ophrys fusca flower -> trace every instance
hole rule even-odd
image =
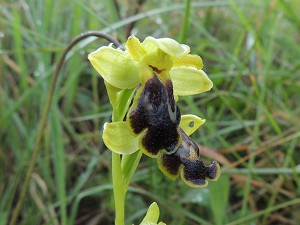
[[[105,81],[111,103],[114,111],[118,110],[117,121],[104,125],[103,138],[104,142],[109,149],[120,154],[130,154],[138,150],[151,157],[157,158],[159,167],[168,177],[175,179],[180,175],[187,184],[194,187],[202,187],[207,185],[207,180],[216,180],[219,175],[220,166],[214,161],[211,165],[207,166],[200,159],[199,149],[196,143],[189,136],[205,121],[194,115],[181,116],[179,107],[176,102],[179,96],[198,94],[210,90],[213,84],[203,70],[202,60],[199,56],[189,54],[190,50],[187,45],[179,44],[175,40],[167,38],[156,39],[148,36],[142,43],[132,35],[125,44],[125,50],[112,48],[112,46],[102,47],[89,55],[90,61]],[[185,124],[194,124],[188,126]]]

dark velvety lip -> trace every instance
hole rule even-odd
[[[180,133],[178,129],[180,121],[180,111],[174,99],[173,92],[173,86],[171,80],[166,82],[164,85],[155,72],[154,76],[145,83],[136,94],[134,102],[129,111],[127,118],[131,127],[133,132],[137,135],[146,130],[141,142],[143,151],[145,149],[145,153],[153,157],[157,155],[160,150],[163,150],[170,153],[176,151],[181,141]]]
[[[200,158],[200,154],[198,146],[181,128],[179,128],[182,138],[182,142],[176,152],[172,154],[162,154],[158,159],[159,167],[164,174],[173,179],[178,177],[180,173],[182,178],[187,184],[195,187],[199,187],[207,185],[207,180],[212,180],[216,179],[219,174],[219,167],[218,162],[214,161],[209,165],[205,165],[203,161]]]

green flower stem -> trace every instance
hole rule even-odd
[[[115,219],[115,225],[124,225],[125,212],[125,195],[126,191],[124,189],[124,184],[122,180],[122,175],[121,164],[120,155],[116,153],[112,152],[112,169],[113,189],[114,193],[115,209],[115,214],[116,212]]]
[[[142,151],[138,151],[134,153],[129,155],[122,155],[122,161],[119,153],[112,152],[112,173],[113,187],[115,207],[115,225],[125,225],[125,198],[128,186],[133,175],[138,165],[142,155]],[[122,121],[123,114],[118,111],[113,111],[112,120],[114,122],[118,121]],[[127,97],[130,98],[130,96]],[[120,109],[123,110],[125,109]]]
[[[128,186],[133,175],[137,167],[142,156],[142,151],[138,151],[130,155],[126,155],[122,157],[122,161],[120,158],[120,155],[112,151],[112,171],[113,187],[115,207],[115,225],[125,225],[125,198]]]

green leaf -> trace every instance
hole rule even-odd
[[[123,156],[122,158],[121,171],[122,169],[124,187],[126,187],[126,190],[138,165],[143,154],[142,155],[142,151],[137,151],[132,154],[128,154]]]
[[[214,183],[210,183],[209,187],[210,195],[210,206],[213,213],[214,223],[216,225],[221,225],[226,223],[227,207],[229,195],[229,190],[230,184],[228,175],[223,174],[223,175],[219,177],[218,181]]]
[[[53,105],[50,115],[51,133],[51,148],[53,153],[54,159],[54,168],[57,186],[57,196],[60,208],[60,212],[61,224],[66,224],[67,220],[67,215],[66,180],[66,175],[65,154],[64,143],[62,126],[60,114],[57,105]]]

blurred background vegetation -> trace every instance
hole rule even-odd
[[[132,33],[142,40],[149,35],[156,37],[170,37],[190,46],[193,54],[198,54],[203,58],[205,70],[214,84],[214,88],[209,92],[192,97],[181,98],[179,102],[183,113],[192,113],[208,120],[193,136],[200,145],[202,156],[209,163],[213,157],[221,163],[223,172],[218,182],[210,183],[208,189],[191,189],[180,180],[173,182],[164,177],[157,167],[156,160],[143,157],[127,195],[126,214],[126,224],[139,223],[151,202],[157,201],[161,210],[161,220],[170,225],[222,224],[299,224],[300,218],[300,54],[300,2],[296,0],[240,0],[191,1],[188,9],[189,1],[171,0],[97,0],[1,0],[0,5],[0,207],[0,225],[8,223],[15,208],[32,155],[32,151],[54,68],[65,46],[77,35],[88,30],[102,30],[124,42]],[[69,53],[58,82],[32,179],[17,224],[21,225],[52,224],[82,225],[113,224],[114,216],[111,180],[111,155],[101,140],[102,125],[110,120],[111,110],[102,80],[87,61],[87,54],[103,45],[108,45],[107,41],[90,38],[79,44]]]

